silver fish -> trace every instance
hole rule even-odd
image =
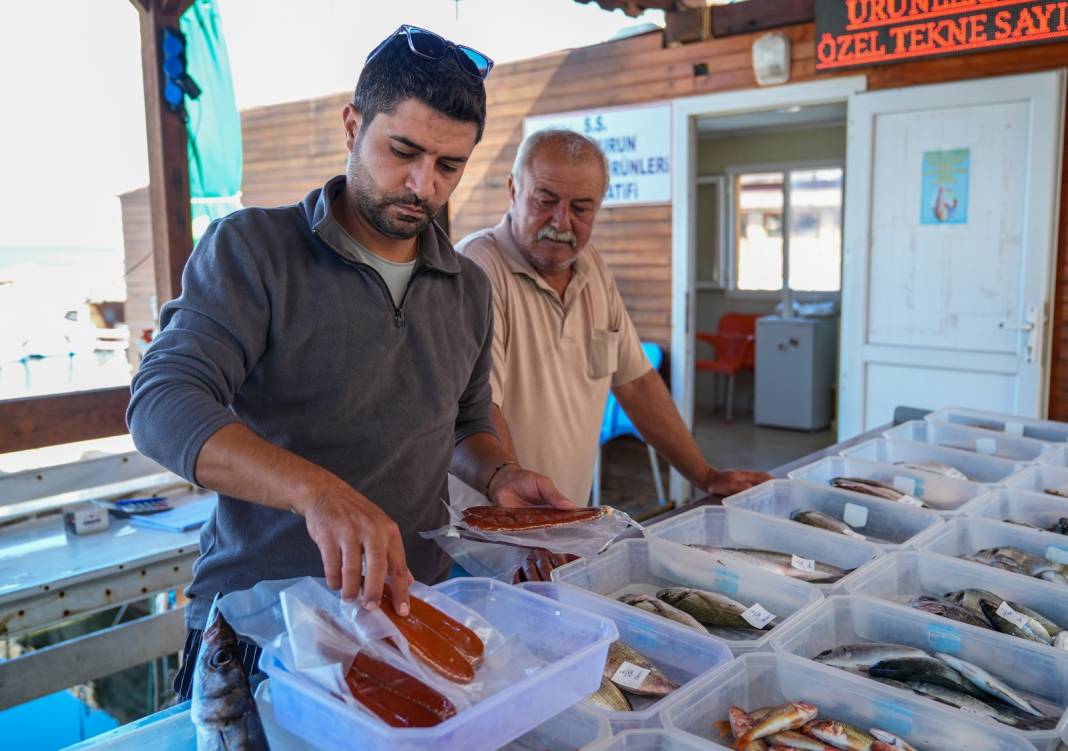
[[[775,551],[743,548],[731,548],[692,544],[688,546],[709,554],[725,565],[738,564],[761,568],[770,572],[812,583],[832,583],[845,576],[850,571],[815,560],[815,571],[809,571],[793,567],[793,555]]]
[[[897,465],[912,469],[938,474],[952,479],[968,481],[970,478],[958,469],[947,464],[936,462],[896,462]]]
[[[951,601],[959,604],[979,616],[986,617],[980,605],[981,601],[986,600],[993,605],[995,610],[1005,601],[998,595],[987,590],[971,588],[955,592],[947,593],[946,597]],[[1053,640],[1050,634],[1060,630],[1058,626],[1038,612],[1017,603],[1009,602],[1010,606],[1029,620],[1025,629],[1029,631],[1040,640],[1048,644]]]
[[[886,660],[908,657],[926,657],[928,653],[919,649],[903,645],[887,643],[859,643],[843,645],[832,649],[826,650],[816,655],[813,659],[824,664],[853,672],[866,673],[871,666]]]
[[[1019,719],[1009,713],[1004,712],[969,694],[943,685],[934,684],[922,681],[907,681],[908,686],[915,692],[970,713],[985,716],[1011,726],[1019,725]]]
[[[911,607],[929,613],[960,622],[984,628],[991,628],[990,624],[983,618],[973,613],[969,609],[948,600],[927,596],[919,596],[908,599],[907,604]]]
[[[835,477],[830,480],[829,484],[834,487],[897,502],[905,494],[888,484],[877,480],[858,477]]]
[[[689,614],[703,624],[736,628],[754,628],[751,624],[742,617],[742,613],[749,609],[745,605],[722,594],[691,588],[669,588],[658,591],[657,598]],[[764,628],[771,628],[770,624]]]
[[[966,679],[984,692],[1001,700],[1029,714],[1036,716],[1044,716],[1033,705],[1003,682],[978,666],[957,657],[943,653],[936,653],[935,656],[962,675]]]
[[[977,551],[976,556],[980,558],[1007,558],[1019,564],[1028,575],[1048,581],[1068,585],[1068,578],[1064,573],[1064,567],[1045,558],[1011,546],[1000,546]]]
[[[1061,631],[1054,637],[1053,644],[1057,649],[1068,650],[1068,631]]]
[[[604,669],[604,676],[615,683],[618,688],[633,694],[642,696],[665,697],[680,686],[666,677],[660,669],[643,655],[618,639],[610,645]],[[637,686],[629,685],[612,680],[616,673],[625,662],[649,671]]]
[[[991,602],[985,599],[980,601],[981,610],[988,621],[998,631],[1016,636],[1016,637],[1048,645],[1049,641],[1028,628],[1019,626],[1001,616],[996,612],[998,608]]]
[[[693,629],[703,634],[707,634],[706,628],[692,616],[656,598],[646,594],[628,594],[619,596],[618,600],[624,603],[668,619],[682,625]]]
[[[220,612],[213,607],[210,612],[208,622],[195,663],[192,691],[191,718],[195,727],[198,751],[267,751],[268,746],[263,729],[238,652],[237,636]]]
[[[866,538],[855,530],[852,526],[825,513],[813,510],[798,510],[791,515],[791,520],[807,525],[834,532],[862,540]]]
[[[872,677],[884,677],[908,683],[914,681],[943,686],[974,695],[977,698],[984,698],[984,692],[965,679],[960,673],[942,661],[925,654],[923,657],[911,657],[886,660],[871,666],[868,672]]]

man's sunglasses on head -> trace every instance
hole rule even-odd
[[[494,65],[493,60],[478,51],[463,45],[457,45],[435,33],[421,28],[405,24],[401,26],[374,49],[364,61],[368,63],[399,35],[405,34],[411,52],[428,60],[440,61],[451,49],[461,70],[480,79],[485,79]]]

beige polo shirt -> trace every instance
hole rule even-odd
[[[511,218],[508,213],[496,227],[473,233],[455,247],[477,263],[488,275],[492,284],[494,316],[493,364],[491,382],[494,403],[500,407],[511,432],[518,459],[523,466],[550,476],[564,494],[580,505],[588,503],[604,411],[610,387],[626,384],[652,369],[613,278],[593,244],[587,245],[573,266],[573,276],[562,299],[522,256],[511,234]]]

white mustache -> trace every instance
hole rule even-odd
[[[547,225],[538,232],[537,238],[539,241],[546,238],[558,242],[568,243],[574,249],[577,244],[577,238],[574,233],[570,231],[562,232],[558,232],[548,225]]]

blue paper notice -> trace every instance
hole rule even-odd
[[[969,182],[970,176],[970,149],[955,149],[951,150],[924,152],[922,166],[921,213],[921,224],[926,225],[949,224],[967,224]]]

